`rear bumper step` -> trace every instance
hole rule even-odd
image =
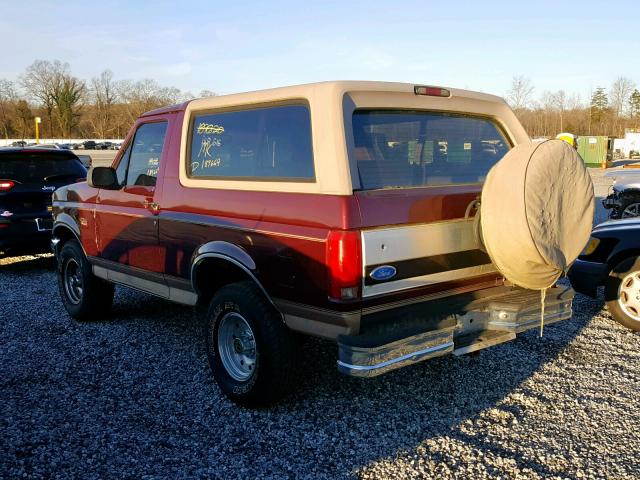
[[[459,356],[481,350],[482,349],[512,340],[516,338],[516,334],[513,332],[497,330],[483,330],[455,337],[455,348],[453,352],[454,355]]]
[[[339,351],[338,370],[342,373],[352,376],[367,377],[376,376],[395,369],[452,352],[454,347],[453,336],[453,327],[442,330],[426,332],[387,344],[370,347],[362,347],[339,343]]]
[[[339,356],[337,364],[339,371],[350,376],[373,377],[401,367],[450,353],[461,355],[473,352],[515,339],[517,334],[540,325],[541,317],[540,292],[513,288],[506,291],[496,289],[497,294],[469,302],[457,314],[444,318],[433,318],[433,305],[426,301],[422,307],[425,330],[417,332],[416,327],[421,321],[415,318],[417,309],[413,308],[406,336],[399,335],[402,325],[401,311],[393,320],[377,323],[370,330],[359,335],[343,336],[338,338]],[[546,297],[544,323],[549,324],[570,318],[572,314],[573,290],[561,288],[548,289]]]

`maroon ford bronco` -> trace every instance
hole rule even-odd
[[[468,91],[382,82],[330,82],[194,100],[141,115],[110,167],[92,167],[88,182],[57,189],[54,199],[54,240],[61,297],[70,316],[85,321],[108,313],[117,283],[186,305],[208,305],[206,340],[208,358],[219,387],[231,399],[246,406],[266,405],[280,398],[293,385],[299,334],[334,339],[338,348],[337,369],[348,375],[369,377],[440,355],[469,353],[515,338],[517,333],[539,325],[540,293],[509,286],[482,248],[474,224],[477,199],[488,171],[511,147],[530,140],[510,109],[500,98]],[[546,292],[546,324],[571,317],[572,291],[555,288]]]

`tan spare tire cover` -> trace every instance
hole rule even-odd
[[[577,257],[587,242],[591,231],[594,211],[593,185],[590,176],[577,152],[563,140],[550,140],[540,143],[529,143],[518,145],[507,153],[489,172],[482,193],[480,211],[482,241],[492,261],[506,279],[521,287],[542,290],[553,285]]]

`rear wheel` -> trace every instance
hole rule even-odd
[[[640,331],[640,257],[632,257],[624,260],[614,267],[605,285],[605,297],[608,309],[619,323],[635,331]]]
[[[76,240],[69,240],[62,248],[58,257],[58,283],[60,295],[67,312],[73,317],[79,320],[87,320],[103,316],[110,310],[114,295],[114,285],[99,278],[94,275],[81,247]]]
[[[225,395],[236,403],[250,407],[268,406],[281,398],[289,392],[293,386],[298,346],[293,334],[284,324],[281,317],[259,289],[251,282],[241,282],[222,287],[215,295],[211,301],[209,309],[206,336],[207,356],[217,383]]]

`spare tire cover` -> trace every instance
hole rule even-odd
[[[521,287],[540,290],[551,287],[577,257],[587,242],[592,228],[594,209],[593,183],[576,150],[561,140],[550,140],[540,143],[520,144],[511,150],[490,170],[483,188],[480,207],[480,218],[482,241],[493,263],[506,279]]]

